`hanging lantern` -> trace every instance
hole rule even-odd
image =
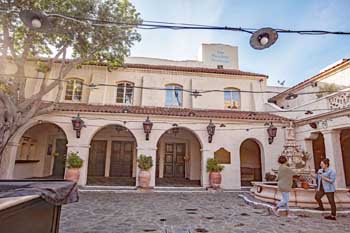
[[[149,135],[151,132],[153,125],[154,124],[150,121],[148,115],[147,118],[143,123],[143,126],[144,132],[146,135],[146,139],[148,142],[149,138]]]
[[[267,130],[269,138],[268,139],[269,144],[273,144],[272,143],[277,134],[277,127],[275,127],[272,123],[272,121],[268,129]]]
[[[80,118],[80,114],[78,112],[77,116],[72,118],[72,122],[73,130],[77,131],[76,132],[76,137],[79,138],[80,138],[80,133],[82,128],[85,127],[86,127],[83,120]]]
[[[214,123],[213,124],[211,119],[210,122],[207,127],[208,137],[208,142],[211,143],[212,141],[212,139],[215,133],[215,129],[216,127]]]

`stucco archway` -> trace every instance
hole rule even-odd
[[[126,186],[136,186],[136,170],[137,148],[137,141],[135,136],[129,129],[124,126],[116,124],[112,124],[99,128],[93,135],[90,142],[87,185],[103,185]]]
[[[40,177],[46,177],[63,179],[65,171],[65,160],[67,152],[67,137],[65,131],[56,123],[39,121],[27,125],[18,132],[12,140],[18,144],[18,147],[15,157],[16,157],[12,178],[18,179]]]
[[[262,181],[263,166],[262,165],[263,157],[262,155],[263,151],[260,142],[255,139],[250,138],[243,141],[240,146],[240,166],[241,182],[241,186],[250,186],[252,181]]]
[[[159,186],[201,186],[201,172],[202,174],[201,163],[202,156],[201,154],[202,144],[198,136],[190,129],[183,127],[174,127],[165,131],[158,140],[157,145],[156,168],[156,185]]]

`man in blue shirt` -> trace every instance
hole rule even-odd
[[[313,175],[316,179],[317,183],[317,191],[315,197],[316,200],[319,206],[317,209],[323,211],[324,209],[323,205],[322,200],[321,200],[324,195],[326,195],[328,200],[331,207],[331,215],[327,216],[325,216],[325,219],[332,220],[336,220],[336,207],[334,199],[334,195],[336,190],[334,185],[336,178],[336,173],[334,169],[329,168],[329,163],[330,165],[329,159],[324,159],[323,161],[322,159],[320,166],[322,167],[318,171],[317,175]]]

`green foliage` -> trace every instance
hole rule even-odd
[[[333,83],[329,84],[330,83],[322,83],[319,88],[319,91],[323,93],[319,93],[315,95],[319,98],[320,98],[338,91],[342,88],[341,87]]]
[[[37,70],[38,72],[47,73],[49,70],[50,72],[50,68],[46,63],[40,62],[38,62],[37,65]]]
[[[3,92],[9,95],[11,94],[11,91],[9,87],[6,83],[1,80],[0,81],[0,92]]]
[[[140,41],[140,35],[136,30],[136,25],[142,22],[138,13],[133,5],[127,0],[105,0],[101,1],[91,0],[24,0],[6,1],[0,0],[0,7],[17,11],[24,9],[30,9],[42,12],[60,14],[78,18],[86,18],[104,21],[111,21],[119,23],[123,22],[123,25],[100,26],[92,25],[91,21],[83,20],[83,23],[66,19],[61,17],[50,17],[52,27],[50,33],[41,33],[28,29],[20,20],[17,14],[1,14],[0,21],[1,31],[7,28],[10,35],[13,35],[14,48],[17,55],[21,56],[26,49],[29,48],[28,57],[43,56],[49,56],[66,46],[72,53],[73,58],[80,58],[86,61],[96,61],[106,63],[109,67],[117,66],[123,63],[125,56],[129,55],[130,48],[136,41]],[[3,47],[5,41],[0,38],[0,47]]]
[[[153,163],[152,158],[151,156],[141,155],[140,156],[137,160],[138,164],[138,167],[142,170],[146,170],[146,171],[150,169],[151,167],[152,169]]]
[[[77,152],[72,152],[67,155],[67,159],[66,164],[67,164],[67,168],[81,168],[83,166],[83,162],[84,162],[79,156]]]
[[[210,158],[207,160],[207,164],[206,168],[207,172],[221,172],[224,168],[224,166],[219,164],[217,160],[214,158]]]

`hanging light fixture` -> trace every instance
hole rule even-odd
[[[263,28],[258,30],[253,33],[250,39],[250,45],[255,49],[260,50],[265,49],[269,47],[275,43],[278,38],[278,34],[275,29],[269,28]]]
[[[149,117],[148,115],[146,119],[143,123],[143,125],[144,133],[146,134],[146,138],[147,142],[149,140],[149,136],[152,130],[153,124],[154,123],[150,121]]]
[[[80,138],[80,133],[82,128],[85,127],[86,127],[83,120],[80,118],[80,114],[78,112],[77,116],[72,118],[72,122],[73,130],[77,131],[76,132],[76,137],[79,138]]]
[[[179,129],[178,124],[174,123],[172,126],[174,127],[170,130],[172,130],[172,135],[173,133],[175,137],[179,132],[181,130]]]
[[[215,125],[212,121],[211,119],[207,127],[208,138],[208,142],[211,143],[214,135],[215,134],[215,130],[216,126]]]
[[[268,140],[269,144],[272,144],[275,137],[276,137],[277,133],[277,127],[274,126],[272,122],[271,121],[270,125],[267,130],[269,138],[268,136]]]
[[[43,32],[49,32],[52,28],[52,26],[47,15],[38,11],[28,10],[22,10],[21,12],[20,10],[19,16],[22,22],[29,28],[36,31]]]

